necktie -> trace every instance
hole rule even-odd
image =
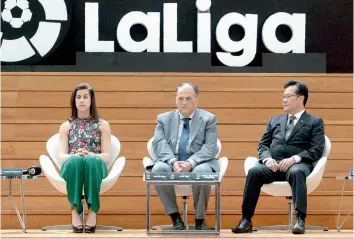
[[[285,138],[287,141],[294,127],[295,123],[294,120],[297,118],[294,116],[290,116],[289,119],[289,121],[286,128],[286,134]]]
[[[189,122],[190,118],[183,118],[183,130],[180,138],[178,152],[178,159],[179,161],[183,161],[187,160],[187,148],[189,135],[190,131]]]

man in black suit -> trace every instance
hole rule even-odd
[[[305,231],[305,222],[307,207],[307,196],[306,177],[310,174],[313,169],[313,163],[321,158],[325,145],[324,128],[324,124],[322,119],[306,112],[305,107],[308,97],[308,88],[304,83],[290,79],[284,86],[283,101],[283,107],[286,114],[276,116],[271,118],[263,135],[258,145],[259,161],[261,164],[250,169],[246,178],[245,188],[242,209],[243,216],[238,225],[232,228],[232,232],[239,233],[252,232],[253,227],[251,219],[254,214],[261,188],[264,184],[268,184],[277,181],[282,181],[286,180],[290,185],[292,189],[292,195],[295,206],[296,214],[296,223],[292,230],[293,234],[303,234]]]

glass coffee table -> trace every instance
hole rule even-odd
[[[215,234],[220,235],[221,220],[220,195],[220,181],[218,173],[209,173],[214,176],[217,174],[217,177],[213,179],[204,181],[197,178],[200,176],[196,176],[196,179],[191,179],[186,180],[180,179],[176,180],[147,180],[144,174],[144,180],[146,183],[146,228],[147,234]],[[215,187],[215,222],[216,226],[214,230],[195,230],[195,228],[189,228],[188,223],[186,212],[186,204],[184,204],[184,217],[183,219],[187,226],[187,230],[174,230],[169,226],[162,226],[161,230],[151,230],[150,199],[151,194],[150,187],[152,185],[174,185],[172,186],[181,185],[206,185]],[[178,173],[166,173],[168,177],[172,177],[177,178]],[[193,175],[193,173],[180,173],[186,175]],[[163,173],[154,173],[163,176],[167,176]],[[203,174],[208,177],[208,173]]]

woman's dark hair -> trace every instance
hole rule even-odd
[[[80,90],[88,90],[90,94],[91,101],[90,110],[90,115],[97,123],[99,120],[99,116],[98,111],[96,105],[94,89],[87,83],[81,83],[75,87],[73,91],[70,99],[71,113],[71,117],[68,119],[70,122],[78,118],[78,112],[75,101],[77,91]]]

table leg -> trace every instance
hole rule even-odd
[[[342,202],[344,193],[345,181],[347,180],[344,180],[343,183],[342,191],[341,196],[340,204],[338,212],[337,224],[336,228],[337,226],[337,231],[340,232],[340,230],[343,225],[348,217],[349,216],[353,214],[353,211],[352,211],[346,215],[341,224],[339,226],[340,214],[342,206]]]
[[[220,224],[221,214],[220,197],[220,183],[217,183],[215,188],[216,192],[215,191],[216,199],[216,229],[217,233],[220,234],[220,229],[221,225]]]
[[[147,232],[149,235],[150,231],[150,184],[148,183],[146,183],[146,195],[147,193],[146,198],[146,226]]]
[[[26,228],[27,228],[26,224],[25,209],[24,199],[23,190],[23,182],[21,178],[21,188],[20,190],[22,203],[23,209],[23,215],[24,219],[23,220],[19,211],[15,201],[12,195],[12,179],[9,179],[9,192],[8,196],[11,200],[14,208],[16,212],[17,216],[23,230],[23,232],[26,232]]]
[[[24,232],[26,232],[27,227],[26,214],[26,210],[24,196],[24,192],[23,185],[24,183],[22,178],[21,177],[21,181],[20,184],[21,182],[20,188],[21,196],[22,206],[23,216],[24,228],[25,226]]]
[[[338,212],[337,222],[337,226],[336,226],[337,228],[338,233],[340,231],[339,222],[340,215],[342,204],[343,195],[344,191],[345,183],[346,180],[343,180],[343,184],[341,194],[340,204]]]

